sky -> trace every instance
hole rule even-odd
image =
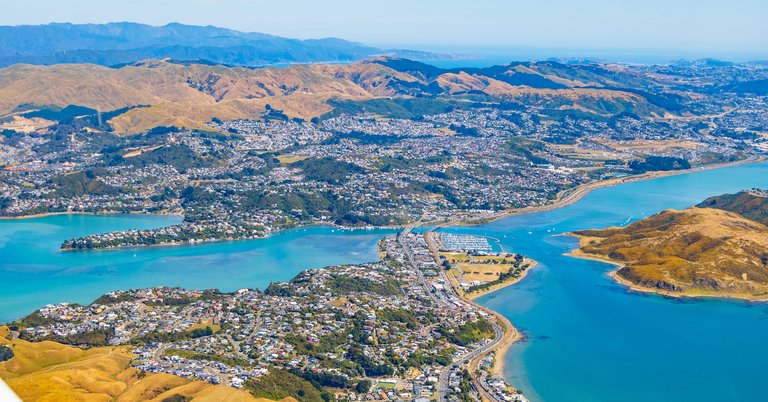
[[[295,38],[337,37],[382,47],[457,51],[527,49],[556,53],[576,53],[583,51],[585,57],[598,52],[642,52],[676,56],[721,57],[735,59],[768,59],[768,0],[463,0],[117,0],[3,0],[0,25],[40,24],[54,22],[93,23],[129,21],[160,25],[176,22],[198,25],[213,25],[245,31],[260,32]]]

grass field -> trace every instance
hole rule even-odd
[[[298,155],[281,155],[276,158],[283,164],[290,164],[304,160],[310,157],[306,156]]]
[[[440,254],[460,270],[460,275],[463,280],[467,282],[477,281],[484,282],[489,282],[497,280],[501,274],[509,271],[512,268],[513,256],[472,256],[465,253],[450,253],[444,252]],[[505,259],[508,262],[504,263]]]
[[[553,144],[549,146],[557,153],[571,158],[589,160],[626,160],[633,159],[635,154],[652,154],[662,152],[671,152],[672,150],[687,151],[698,150],[699,144],[693,142],[675,139],[673,140],[622,140],[620,141],[603,139],[593,141],[607,148],[604,149],[594,149],[584,148],[577,144]]]

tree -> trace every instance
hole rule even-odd
[[[370,380],[360,380],[356,385],[355,389],[357,393],[367,393],[370,388],[372,384]]]
[[[3,362],[11,359],[14,355],[13,351],[7,346],[4,345],[0,346],[0,362]]]

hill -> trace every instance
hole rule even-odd
[[[742,94],[746,93],[749,94],[753,94],[761,96],[764,96],[768,94],[768,79],[763,79],[761,80],[753,80],[730,85],[726,86],[722,88],[725,92],[733,92]]]
[[[617,227],[600,230],[586,230],[573,233],[580,238],[580,249],[573,253],[577,256],[605,260],[622,266],[613,277],[633,288],[671,295],[736,297],[750,299],[768,299],[768,227],[732,212],[709,208],[693,208],[682,211],[668,210],[622,228]]]
[[[624,113],[650,117],[679,112],[678,96],[660,92],[652,94],[632,88],[651,79],[618,66],[564,65],[557,63],[516,63],[484,69],[441,69],[411,60],[387,58],[379,58],[345,65],[295,65],[288,67],[249,68],[152,60],[134,63],[115,68],[86,64],[60,64],[52,66],[17,65],[0,70],[0,117],[15,115],[73,118],[66,111],[97,110],[106,113],[110,127],[117,133],[139,133],[160,125],[202,129],[213,117],[223,120],[260,118],[269,107],[281,111],[288,117],[307,120],[329,114],[341,107],[344,111],[365,110],[368,100],[380,100],[379,110],[402,108],[397,103],[404,99],[418,99],[422,110],[445,110],[447,100],[461,107],[495,104],[499,106],[524,104],[545,109],[543,113],[562,117],[570,112],[606,119]],[[662,86],[663,80],[656,77],[656,86]]]
[[[329,61],[351,61],[398,51],[384,50],[335,38],[301,40],[285,38],[261,33],[248,33],[210,26],[195,26],[172,23],[161,27],[127,22],[102,24],[82,24],[56,23],[44,25],[10,26],[0,26],[0,67],[21,63],[47,65],[63,63],[86,63],[110,66],[128,64],[147,59],[171,59],[205,61],[217,64],[244,66],[255,66],[282,63],[299,63]],[[399,51],[412,57],[440,57],[427,52]]]
[[[147,105],[133,109],[110,120],[116,132],[140,132],[156,126],[175,126],[193,128],[201,128],[214,117],[229,119],[258,117],[268,104],[277,109],[284,110],[292,117],[311,118],[332,110],[324,101],[332,97],[366,99],[376,96],[394,96],[386,84],[388,80],[409,78],[374,65],[366,64],[342,65],[300,65],[283,68],[246,69],[197,64],[187,65],[162,61],[149,61],[116,68],[87,65],[66,64],[51,66],[19,65],[0,70],[0,115],[34,109],[76,105],[107,111],[139,105]]]
[[[9,340],[9,327],[0,327],[0,345],[9,345],[14,353],[14,358],[0,364],[0,377],[25,401],[147,401],[160,402],[165,400],[207,402],[221,401],[232,402],[267,402],[269,399],[258,399],[245,392],[222,385],[214,385],[201,381],[193,381],[167,374],[146,374],[130,367],[130,362],[134,355],[125,347],[102,347],[85,350],[53,342],[39,342],[33,343],[17,339]],[[286,398],[285,402],[294,401]]]
[[[696,206],[703,208],[714,208],[737,213],[749,219],[768,225],[768,196],[764,191],[756,190],[744,191],[734,194],[727,194],[709,198]]]

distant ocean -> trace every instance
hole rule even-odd
[[[607,62],[631,64],[666,64],[680,59],[691,60],[710,58],[738,62],[744,62],[768,59],[768,55],[729,53],[714,49],[710,52],[681,52],[645,50],[611,49],[536,48],[494,49],[426,48],[425,50],[440,54],[450,54],[456,56],[452,59],[424,60],[424,62],[443,68],[470,67],[487,67],[495,65],[506,65],[515,61],[541,61],[553,59],[564,61],[575,60],[588,60],[598,62]]]

